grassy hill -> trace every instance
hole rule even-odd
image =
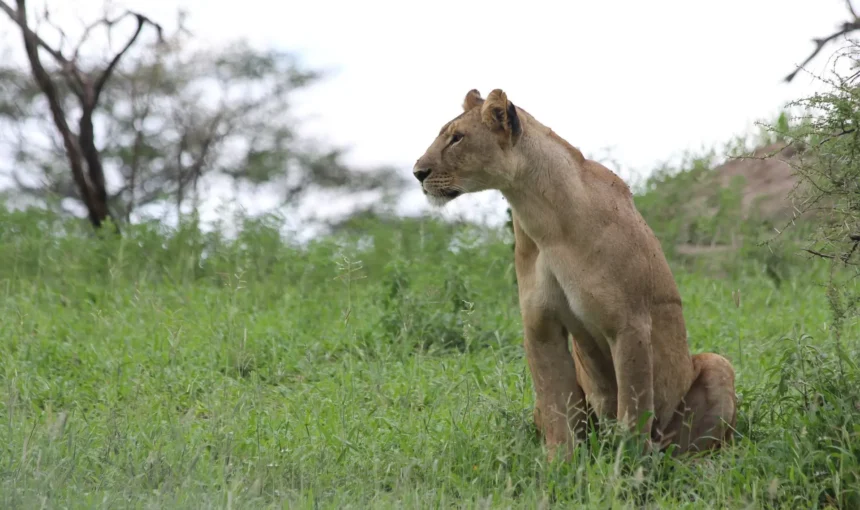
[[[857,368],[859,325],[848,323],[842,352],[834,344],[823,281],[828,267],[784,251],[774,263],[752,242],[722,255],[718,264],[703,267],[682,246],[714,246],[763,228],[736,204],[749,202],[739,190],[721,191],[705,182],[738,174],[730,165],[714,172],[705,166],[656,176],[636,201],[668,249],[684,302],[692,351],[719,351],[736,366],[741,407],[736,446],[702,459],[641,458],[625,451],[616,437],[595,434],[570,463],[547,465],[531,421],[532,385],[524,360],[508,232],[466,224],[450,225],[427,219],[365,218],[345,224],[337,233],[302,247],[282,239],[272,218],[245,220],[236,240],[200,231],[190,223],[173,232],[151,224],[127,228],[123,237],[96,238],[84,226],[34,211],[0,214],[0,445],[0,502],[4,508],[202,508],[424,508],[428,507],[571,508],[800,508],[860,505],[860,372]],[[679,214],[692,203],[682,196],[695,186],[709,191],[702,214]]]

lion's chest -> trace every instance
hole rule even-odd
[[[612,361],[612,334],[611,327],[607,327],[605,321],[606,314],[600,312],[601,308],[600,296],[591,290],[592,280],[581,273],[568,273],[555,269],[548,256],[542,252],[537,261],[538,287],[545,292],[546,304],[550,306],[554,314],[571,334],[573,338],[573,353],[577,363],[578,371],[577,378],[592,406],[603,416],[607,416],[615,412],[616,387],[614,365]]]
[[[565,325],[574,335],[581,336],[586,331],[594,340],[603,343],[611,333],[607,325],[608,310],[599,289],[595,284],[594,272],[582,268],[571,262],[566,254],[541,251],[537,259],[537,271],[540,287],[547,291],[548,302]]]

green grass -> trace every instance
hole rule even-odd
[[[189,227],[168,234],[149,224],[129,229],[122,238],[95,239],[86,229],[33,212],[2,215],[0,222],[0,503],[3,508],[416,508],[439,507],[524,508],[820,508],[832,504],[854,509],[860,500],[860,374],[856,366],[859,326],[849,322],[843,336],[844,356],[835,349],[822,281],[825,269],[805,263],[778,287],[755,263],[728,280],[677,271],[693,352],[718,351],[736,365],[741,406],[736,446],[703,458],[640,457],[626,452],[616,438],[593,435],[569,463],[548,464],[530,419],[534,393],[523,355],[509,241],[503,233],[424,220],[360,224],[351,232],[297,248],[281,241],[269,220],[248,222],[233,241]]]

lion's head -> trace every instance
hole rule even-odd
[[[483,100],[478,91],[473,89],[467,94],[463,103],[464,112],[443,126],[435,140],[415,164],[413,171],[430,201],[438,205],[444,204],[462,194],[490,189],[501,189],[510,183],[515,171],[515,161],[511,151],[522,135],[521,119],[516,107],[507,98],[505,93],[499,89],[494,90]]]

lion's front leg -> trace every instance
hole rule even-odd
[[[524,320],[526,357],[535,388],[536,394],[535,423],[544,435],[551,460],[557,453],[557,449],[563,445],[566,447],[566,459],[572,454],[574,443],[574,433],[584,430],[585,422],[585,396],[577,382],[574,362],[569,349],[567,332],[559,322],[546,314],[524,312]]]
[[[653,367],[650,323],[630,325],[619,332],[612,347],[613,364],[615,369],[618,392],[617,409],[617,417],[620,423],[630,431],[644,434],[646,440],[650,437],[653,423],[654,401]],[[647,412],[648,416],[641,429],[637,428]]]

